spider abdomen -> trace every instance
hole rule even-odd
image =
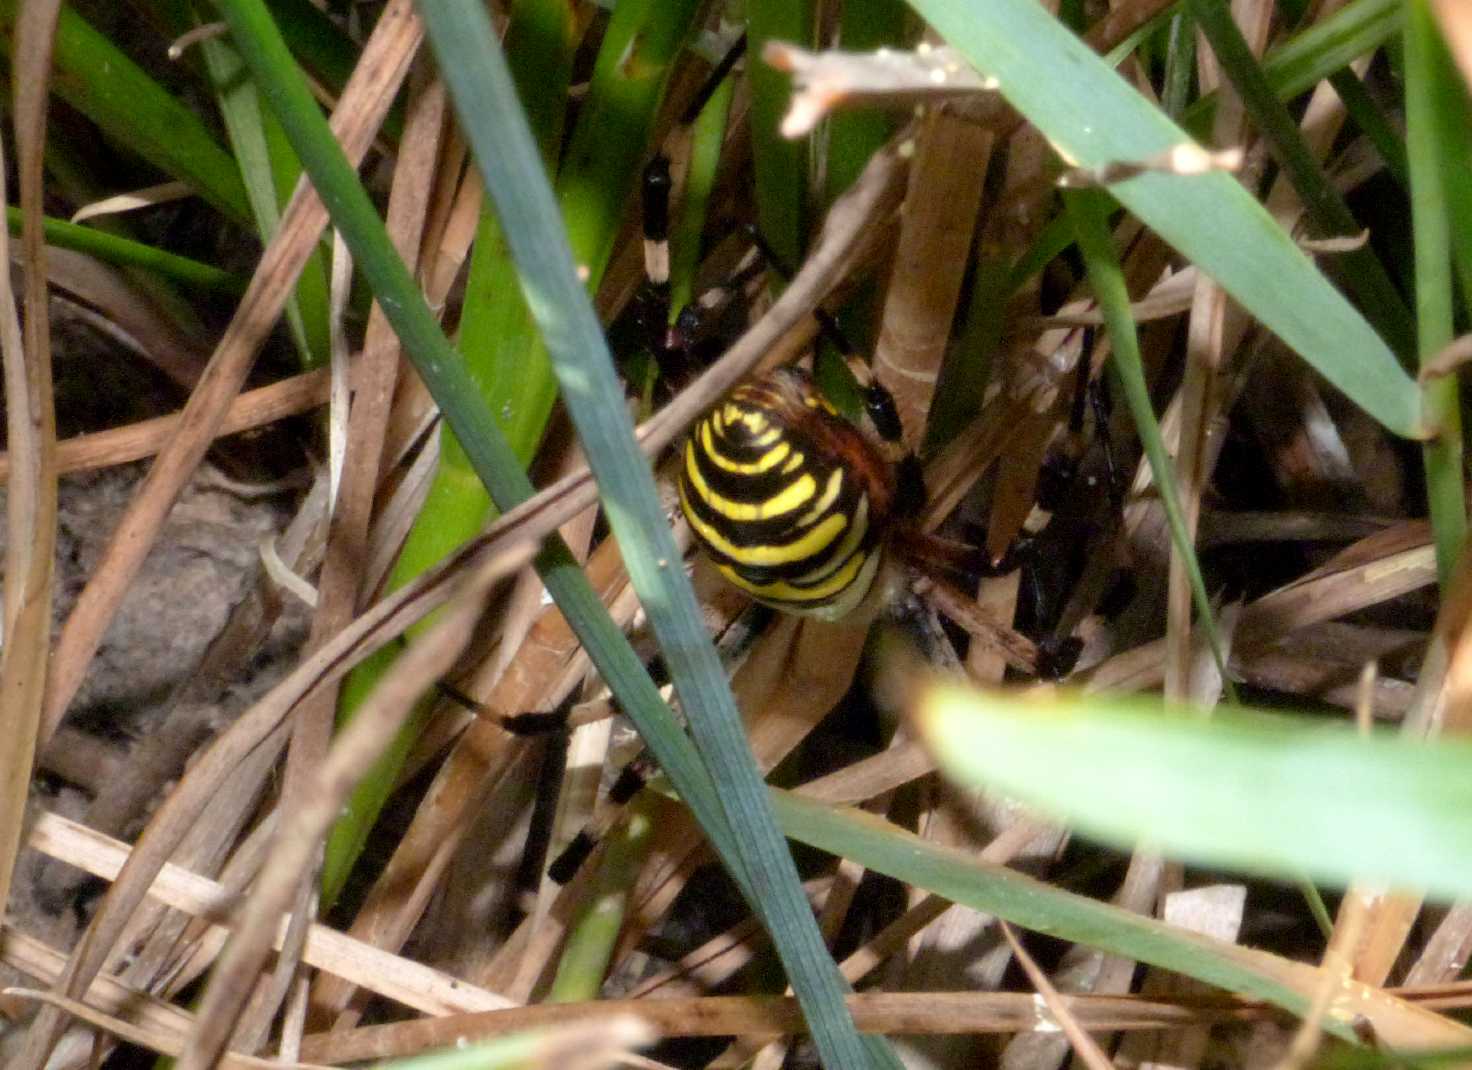
[[[834,617],[844,615],[866,595],[877,570],[894,500],[894,470],[859,429],[835,412],[815,391],[807,375],[794,369],[783,369],[739,387],[696,423],[684,448],[679,483],[682,508],[699,543],[728,580],[761,601],[785,611]]]

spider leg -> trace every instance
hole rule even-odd
[[[895,510],[898,515],[914,515],[923,507],[927,497],[922,466],[915,454],[903,444],[903,428],[893,394],[874,375],[867,361],[863,359],[833,316],[820,306],[812,310],[821,336],[834,346],[855,378],[866,413],[884,448],[886,459],[896,466],[896,495]],[[793,275],[790,267],[783,262],[755,226],[747,228],[756,247],[771,266],[787,279]]]
[[[648,751],[644,750],[627,763],[617,776],[595,814],[558,855],[550,861],[547,870],[548,877],[559,885],[568,884],[621,817],[627,805],[644,787],[658,769]],[[732,671],[749,653],[757,638],[765,629],[774,611],[754,602],[718,641],[717,648],[723,663]]]
[[[636,297],[638,319],[651,350],[659,355],[672,347],[673,339],[669,331],[671,292],[670,274],[669,219],[670,200],[673,181],[669,157],[661,151],[645,166],[642,178],[642,226],[644,270],[645,278]]]
[[[671,200],[675,188],[670,157],[662,148],[647,164],[642,174],[641,191],[643,253],[645,279],[635,297],[636,318],[648,346],[662,365],[672,362],[692,348],[687,329],[675,324],[671,312],[672,293],[670,243],[671,221]],[[729,49],[709,75],[680,117],[670,141],[683,140],[723,81],[728,77],[745,52],[746,39],[743,34]]]

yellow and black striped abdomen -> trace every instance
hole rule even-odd
[[[875,578],[894,495],[894,472],[859,429],[838,415],[817,395],[804,372],[783,369],[738,388],[696,424],[684,449],[679,484],[682,507],[697,539],[727,579],[760,600],[784,611],[840,616],[860,601]]]

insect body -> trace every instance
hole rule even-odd
[[[816,391],[807,373],[786,367],[737,388],[696,424],[684,448],[679,480],[681,507],[699,543],[726,579],[764,603],[784,611],[837,619],[855,609],[873,585],[897,502],[896,467],[860,429],[837,413]]]

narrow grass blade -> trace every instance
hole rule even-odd
[[[1336,71],[1344,69],[1350,62],[1379,48],[1401,31],[1404,21],[1403,0],[1353,0],[1333,14],[1316,22],[1271,50],[1263,59],[1263,70],[1278,99],[1288,100],[1306,91]],[[1212,127],[1218,96],[1213,93],[1198,100],[1186,110],[1183,126],[1195,136],[1205,137]]]
[[[48,244],[89,254],[105,262],[120,266],[141,267],[193,288],[237,295],[244,292],[247,280],[226,270],[91,227],[47,216],[43,221],[43,232]],[[7,224],[11,233],[18,234],[20,229],[20,212],[18,208],[7,207]]]
[[[840,109],[830,116],[823,171],[825,202],[829,203],[852,185],[869,159],[892,135],[895,119],[881,109]],[[910,22],[908,7],[900,0],[848,0],[842,6],[838,46],[847,51],[861,52],[903,45],[907,26]]]
[[[714,91],[693,124],[691,153],[678,220],[671,234],[670,304],[672,317],[695,298],[695,282],[701,254],[701,237],[705,226],[710,196],[715,183],[728,125],[729,109],[735,93],[736,81],[735,76],[728,76]]]
[[[1351,70],[1346,68],[1330,76],[1329,80],[1350,118],[1375,147],[1392,176],[1407,191],[1410,185],[1409,168],[1404,140],[1366,88],[1362,80]]]
[[[649,1044],[655,1039],[647,1023],[632,1015],[602,1022],[570,1023],[552,1028],[528,1030],[503,1036],[482,1044],[468,1045],[379,1064],[382,1070],[545,1070],[556,1067],[575,1066],[582,1070],[631,1065],[627,1053],[629,1049]]]
[[[1184,114],[1191,94],[1196,63],[1196,38],[1194,26],[1188,16],[1178,12],[1171,21],[1165,70],[1161,95],[1161,104],[1167,115],[1179,122]]]
[[[1293,116],[1277,97],[1224,0],[1187,0],[1187,4],[1223,71],[1240,96],[1247,111],[1304,206],[1306,221],[1316,237],[1351,237],[1362,230],[1340,192],[1330,183]],[[1401,296],[1373,250],[1367,245],[1348,251],[1336,260],[1338,271],[1370,321],[1393,351],[1406,357],[1415,350],[1415,324]]]
[[[320,7],[307,0],[270,0],[271,13],[289,48],[306,70],[331,92],[337,93],[345,86],[358,60],[358,49],[339,25]],[[396,140],[399,130],[385,121],[385,131]]]
[[[262,115],[255,87],[231,45],[223,39],[206,39],[199,46],[216,93],[220,113],[237,160],[262,242],[268,242],[278,225],[281,205],[289,198],[301,167],[274,121]],[[289,330],[304,369],[324,366],[328,356],[327,293],[325,257],[320,246],[309,258],[297,283],[296,291],[285,310]]]
[[[719,797],[688,740],[560,539],[550,540],[536,561],[546,583],[600,671],[636,721],[664,768],[710,834],[744,892],[771,925],[826,1062],[833,1067],[899,1066],[887,1047],[860,1039],[842,1002],[844,987],[817,931],[744,743],[730,694],[675,553],[672,538],[654,498],[652,475],[635,448],[625,407],[604,404],[617,391],[601,334],[576,274],[541,166],[485,11],[475,3],[426,7],[426,23],[454,96],[495,110],[493,123],[466,125],[491,180],[512,247],[526,268],[523,285],[556,359],[574,355],[563,371],[565,392],[589,435],[588,452],[598,463],[609,512],[637,589],[661,632],[678,634],[689,647],[664,644],[673,674],[701,732],[725,713],[723,730],[737,741],[727,760],[745,753],[748,788],[731,783],[728,767]],[[261,0],[216,0],[247,63],[275,109],[369,284],[498,503],[505,508],[530,495],[530,485],[388,239],[380,219],[318,111]],[[763,802],[737,839],[721,805],[732,791],[756,790]],[[577,365],[575,354],[586,347],[596,359]]]
[[[1160,493],[1175,549],[1186,569],[1201,629],[1206,636],[1229,698],[1235,701],[1234,687],[1227,672],[1224,649],[1180,501],[1173,462],[1166,448],[1151,404],[1130,307],[1130,299],[1108,226],[1108,198],[1098,191],[1069,191],[1064,197],[1086,265],[1090,285],[1105,320],[1112,348],[1108,368],[1125,397]]]
[[[768,924],[825,1064],[834,1068],[895,1065],[891,1052],[859,1038],[841,998],[845,989],[802,895],[792,858],[775,825],[760,776],[745,743],[740,718],[720,663],[711,645],[658,500],[649,467],[636,448],[626,407],[606,403],[620,392],[605,341],[579,278],[567,238],[557,225],[552,197],[508,74],[483,10],[474,3],[435,5],[425,10],[426,25],[522,274],[522,286],[548,345],[570,414],[577,424],[631,579],[654,628],[729,825],[741,829],[733,862],[751,904]]]
[[[60,10],[55,38],[53,91],[99,126],[110,138],[128,147],[172,177],[187,182],[235,223],[250,225],[251,217],[246,193],[234,160],[217,142],[194,112],[178,101],[69,7]],[[15,47],[13,37],[19,6],[16,0],[0,0],[0,32],[6,53]]]
[[[1324,983],[1322,971],[1278,956],[1209,938],[1114,906],[1062,890],[1009,869],[979,861],[971,853],[928,841],[862,811],[830,808],[785,792],[773,791],[774,803],[785,831],[794,839],[859,862],[868,868],[1041,933],[1172,970],[1248,998],[1259,998],[1301,1015]],[[1334,1014],[1325,1018],[1324,1030],[1349,1041],[1355,1039],[1353,1023],[1361,1015],[1372,1024],[1377,1040],[1393,1048],[1468,1045],[1472,1029],[1363,984],[1344,987]],[[1119,781],[1107,763],[1097,763],[1094,771],[1113,785],[1102,798],[1112,800]],[[1080,767],[1089,760],[1074,742],[1060,736],[1052,741],[1065,749],[1052,753],[1078,752]],[[1033,775],[1054,782],[1061,775],[1056,759],[1043,770],[1032,768]],[[1148,754],[1137,751],[1131,770],[1147,765]],[[1095,811],[1109,810],[1095,798]]]
[[[1465,184],[1466,156],[1455,153],[1467,143],[1466,133],[1457,129],[1466,116],[1461,79],[1444,47],[1427,0],[1408,0],[1405,38],[1407,134],[1410,177],[1419,355],[1422,366],[1432,361],[1453,338],[1452,218],[1449,202],[1451,188]],[[1425,383],[1426,418],[1437,434],[1423,445],[1428,504],[1434,532],[1439,576],[1443,591],[1449,583],[1467,534],[1459,380],[1454,374],[1433,379]]]

